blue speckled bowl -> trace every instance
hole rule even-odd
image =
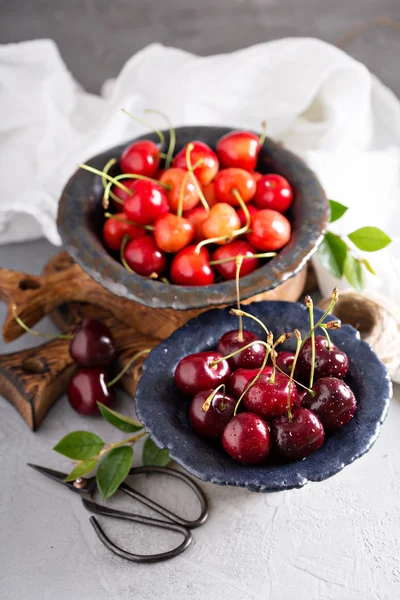
[[[136,394],[136,405],[138,417],[159,446],[169,449],[171,457],[190,473],[202,480],[218,484],[244,487],[251,491],[270,492],[302,487],[309,481],[321,481],[334,475],[368,451],[379,436],[380,427],[386,416],[392,393],[392,387],[386,369],[368,344],[360,339],[358,332],[349,325],[344,325],[341,330],[331,332],[331,336],[334,343],[348,354],[350,365],[347,381],[352,388],[358,401],[358,408],[352,421],[326,440],[322,447],[302,461],[270,466],[245,466],[231,459],[218,444],[213,444],[193,432],[188,420],[188,400],[178,390],[174,382],[173,374],[178,361],[188,354],[216,347],[217,342],[224,332],[237,328],[237,319],[229,314],[229,310],[214,309],[191,320],[153,350],[144,363],[143,372]],[[271,301],[257,303],[245,308],[247,311],[264,321],[275,335],[298,328],[303,336],[308,330],[308,311],[301,303]],[[262,331],[254,321],[245,318],[245,327],[262,337]],[[294,349],[295,344],[292,339],[284,344],[285,349]],[[315,308],[315,320],[319,319],[323,312]]]

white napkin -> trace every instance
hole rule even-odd
[[[295,38],[274,41],[224,55],[202,57],[154,43],[128,60],[117,79],[104,83],[102,96],[89,95],[80,88],[66,68],[53,41],[43,40],[0,46],[0,181],[0,243],[32,239],[45,235],[53,244],[61,244],[55,223],[58,201],[62,187],[78,163],[105,149],[147,131],[120,112],[123,107],[140,116],[144,108],[157,108],[167,114],[174,125],[191,124],[215,124],[259,130],[261,120],[268,120],[268,134],[303,156],[319,176],[328,196],[345,204],[351,208],[335,229],[340,232],[348,232],[363,225],[378,225],[396,239],[400,210],[397,198],[400,187],[400,102],[362,65],[337,48],[319,40]],[[382,290],[395,301],[400,300],[400,245],[397,240],[388,249],[373,255],[371,261],[381,277],[371,279],[368,285]],[[324,296],[332,290],[332,281],[318,268]],[[152,117],[155,124],[162,126],[159,117]]]

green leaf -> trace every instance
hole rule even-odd
[[[145,441],[143,446],[142,457],[142,461],[145,466],[165,466],[169,464],[170,460],[169,453],[167,449],[160,449],[153,441],[149,436]]]
[[[100,464],[96,476],[97,486],[104,500],[108,499],[115,493],[119,486],[127,476],[132,465],[133,453],[133,448],[130,446],[120,446],[122,447],[115,448],[105,455]]]
[[[330,222],[332,223],[338,220],[339,219],[347,212],[348,208],[344,205],[338,202],[333,200],[329,200],[331,213]]]
[[[59,441],[57,445],[53,448],[56,452],[75,460],[85,460],[93,457],[104,447],[104,441],[98,436],[90,432],[82,431],[75,431],[67,435]]]
[[[348,253],[345,263],[344,269],[344,273],[349,282],[357,291],[362,292],[364,289],[365,282],[362,261],[354,256],[350,253]]]
[[[93,470],[96,466],[98,461],[96,460],[87,460],[79,463],[70,473],[65,479],[66,482],[73,481],[78,478],[82,477]]]
[[[376,273],[369,261],[367,259],[363,258],[361,261],[366,268],[371,274],[376,275]]]
[[[113,410],[98,402],[97,404],[102,415],[109,423],[118,429],[126,433],[133,433],[143,428],[143,426],[141,423]]]
[[[367,226],[354,231],[348,235],[349,239],[354,243],[356,247],[363,251],[370,252],[381,250],[391,243],[391,239],[380,229],[375,227]]]
[[[323,266],[335,276],[339,279],[343,276],[344,265],[348,250],[344,241],[338,236],[328,231],[318,249],[318,257]]]

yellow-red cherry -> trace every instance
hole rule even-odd
[[[188,245],[193,240],[194,234],[194,228],[190,221],[184,217],[180,217],[172,213],[168,213],[160,217],[155,221],[154,230],[154,234],[156,242],[159,248],[165,252],[170,253],[175,253]]]
[[[210,210],[208,217],[203,224],[203,231],[205,238],[209,239],[221,237],[229,239],[232,237],[234,232],[240,229],[240,220],[234,208],[230,204],[224,203],[216,203]],[[215,243],[222,244],[226,243],[225,239]]]
[[[197,140],[190,143],[194,146],[193,147],[190,153],[190,162],[193,167],[198,161],[202,161],[194,171],[194,173],[201,185],[209,183],[213,180],[219,169],[219,163],[218,158],[214,151],[209,146],[203,142]],[[187,151],[187,144],[176,155],[173,161],[173,167],[181,168],[187,170],[188,168],[186,153]]]
[[[235,190],[239,194],[244,203],[248,203],[253,199],[256,189],[256,184],[253,177],[249,172],[239,168],[228,168],[220,171],[215,178],[214,184],[215,188],[215,195],[218,202],[224,202],[234,206],[239,206],[240,202],[235,194]]]
[[[192,178],[188,174],[186,170],[179,168],[171,168],[164,171],[159,178],[160,182],[167,184],[170,189],[166,190],[166,193],[171,211],[177,212],[180,201],[182,186],[183,186],[182,210],[185,211],[193,208],[199,203],[199,195],[194,184]]]
[[[205,239],[202,227],[204,222],[209,216],[209,212],[202,206],[197,206],[184,213],[183,216],[190,221],[194,229],[194,241],[199,242]]]

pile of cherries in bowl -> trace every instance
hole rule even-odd
[[[256,335],[242,328],[241,320],[238,329],[224,333],[218,342],[216,350],[209,350],[189,355],[180,360],[175,371],[175,382],[180,391],[191,399],[189,407],[189,420],[194,432],[214,442],[222,443],[223,449],[234,459],[247,465],[262,465],[284,460],[301,460],[322,446],[326,436],[332,435],[352,419],[358,405],[352,390],[343,380],[348,371],[349,363],[347,355],[332,343],[328,331],[340,327],[339,321],[323,323],[337,299],[336,289],[329,309],[314,326],[312,314],[312,300],[307,296],[306,303],[310,310],[310,331],[302,338],[298,330],[284,334],[274,342],[266,326],[249,314],[233,308],[232,314],[252,318],[260,323],[266,332],[267,342],[258,339]],[[293,334],[298,339],[296,352],[277,351],[276,347]],[[325,335],[315,335],[318,328]]]
[[[127,269],[139,275],[182,286],[201,286],[235,278],[235,259],[240,253],[244,258],[239,276],[247,275],[273,256],[287,244],[291,235],[291,224],[285,215],[292,204],[293,194],[290,184],[284,177],[275,173],[263,175],[256,170],[258,155],[265,136],[246,131],[233,131],[220,138],[214,150],[202,141],[193,140],[174,155],[174,136],[170,133],[170,143],[167,154],[163,153],[165,142],[163,133],[156,130],[160,137],[160,145],[148,140],[136,141],[129,145],[120,157],[109,162],[101,172],[86,165],[80,166],[102,176],[104,187],[103,204],[106,210],[102,236],[106,247],[114,253],[118,253],[122,263]],[[111,176],[118,167],[122,173]]]

